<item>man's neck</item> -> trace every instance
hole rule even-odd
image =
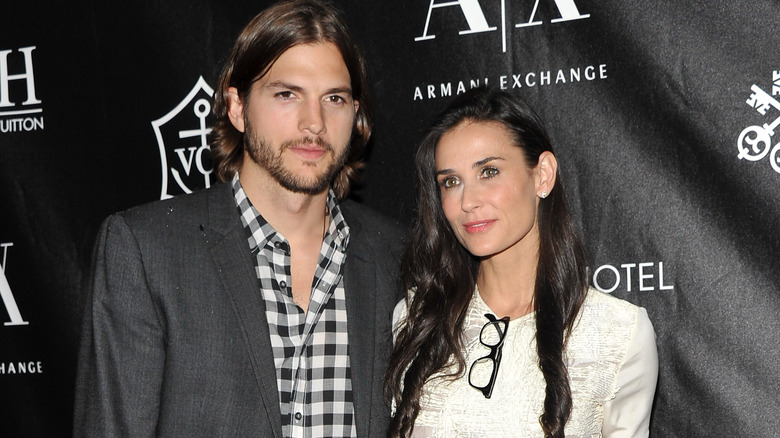
[[[252,204],[269,224],[277,231],[288,239],[296,240],[310,236],[322,236],[326,209],[328,190],[313,195],[293,192],[283,187],[273,178],[265,172],[244,168],[238,175],[244,190]]]

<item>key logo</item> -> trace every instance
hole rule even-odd
[[[780,173],[780,141],[772,147],[772,143],[776,128],[780,125],[780,101],[777,100],[780,95],[780,70],[773,72],[772,79],[771,95],[754,83],[751,87],[751,93],[746,103],[764,118],[766,123],[749,126],[742,131],[737,141],[738,158],[750,161],[760,161],[769,155],[769,164],[776,172]]]

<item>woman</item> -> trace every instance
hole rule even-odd
[[[389,436],[535,436],[555,437],[572,436],[648,436],[649,418],[657,376],[657,356],[653,329],[644,309],[589,288],[584,249],[566,205],[556,159],[541,121],[529,107],[505,92],[480,88],[461,95],[437,120],[419,147],[416,160],[419,190],[417,218],[404,261],[403,276],[409,294],[397,307],[394,317],[396,339],[385,387],[395,409]]]

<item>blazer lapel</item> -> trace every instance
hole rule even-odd
[[[376,289],[376,276],[373,249],[367,241],[361,238],[362,224],[342,209],[350,229],[350,241],[343,279],[346,293],[349,345],[356,428],[358,436],[368,436],[370,423],[373,394],[374,379],[383,377],[373,375],[374,363],[376,303],[375,297]]]
[[[252,365],[268,420],[272,427],[274,436],[281,438],[282,427],[275,368],[268,327],[265,316],[265,305],[257,289],[257,279],[245,234],[232,197],[232,191],[229,183],[212,191],[209,201],[209,229],[213,234],[204,236],[211,241],[211,252],[219,276],[226,291],[240,326],[244,341],[252,361]]]

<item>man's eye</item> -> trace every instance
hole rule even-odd
[[[344,97],[336,95],[332,95],[334,96],[328,96],[326,99],[327,102],[335,104],[342,104],[346,103],[346,99]]]
[[[293,98],[294,96],[293,92],[289,91],[282,91],[277,93],[276,92],[276,97],[282,100],[289,100]]]

